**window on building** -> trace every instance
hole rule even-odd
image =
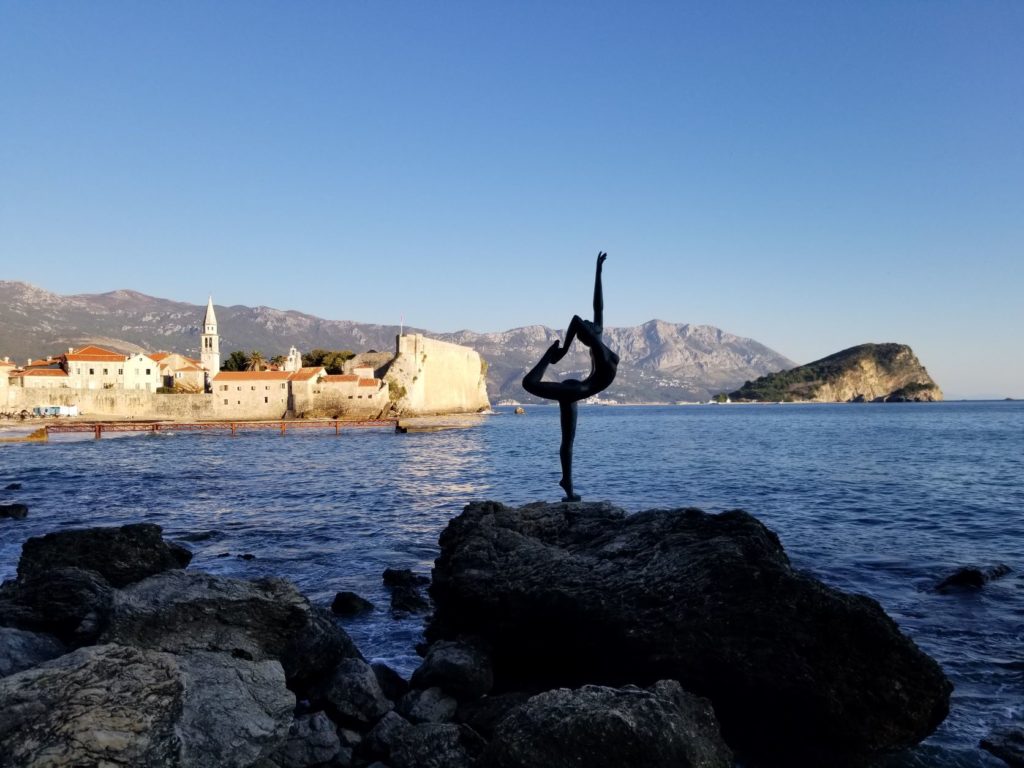
[[[224,399],[224,405],[228,405],[229,402],[228,399]]]
[[[123,369],[118,369],[118,375],[123,375]]]
[[[265,396],[264,398],[264,402],[267,403],[269,403],[269,397]]]
[[[94,368],[89,368],[89,375],[94,375],[95,371]]]
[[[251,386],[251,390],[254,391],[256,390],[256,388],[253,384],[253,386]]]
[[[240,391],[242,390],[241,386],[237,386],[237,390]]]
[[[76,370],[75,368],[76,375],[81,375],[81,369],[80,367],[76,367]]]
[[[150,368],[146,368],[145,371],[146,376],[150,376],[151,374],[151,370]]]
[[[108,375],[108,370],[109,369],[105,368],[103,370],[103,375]]]

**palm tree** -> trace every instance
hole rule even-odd
[[[246,370],[258,372],[263,370],[266,366],[266,362],[262,354],[258,351],[254,351],[249,354]]]

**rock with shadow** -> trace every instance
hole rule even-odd
[[[28,511],[27,505],[19,503],[13,504],[0,504],[0,518],[19,519],[23,519],[27,517]]]
[[[186,567],[193,556],[187,549],[162,538],[160,525],[141,523],[116,527],[103,527],[53,532],[40,537],[29,538],[24,544],[17,572],[20,579],[44,573],[57,566],[68,566],[91,570],[99,574],[114,587],[121,588],[161,572]]]
[[[936,591],[943,593],[962,591],[975,591],[980,589],[990,582],[997,580],[1011,573],[1012,569],[1003,563],[988,567],[966,566],[960,568],[942,580],[936,587]]]
[[[536,695],[507,715],[497,726],[481,762],[488,768],[576,768],[619,768],[623,766],[643,766],[647,768],[731,768],[733,761],[731,752],[721,737],[713,710],[709,702],[685,692],[676,681],[660,681],[647,690],[631,687],[618,689],[599,686],[585,686],[577,690],[559,689]]]
[[[336,625],[327,609],[313,606],[289,581],[275,578],[246,581],[196,572],[175,570],[162,573],[116,592],[110,610],[110,619],[101,640],[144,648],[176,653],[193,650],[223,651],[239,658],[255,661],[274,659],[281,663],[292,689],[305,696],[308,688],[327,677],[344,659],[363,658],[346,633]]]
[[[929,735],[947,715],[951,686],[939,666],[908,639],[873,599],[841,592],[793,569],[776,535],[742,510],[712,515],[694,509],[658,510],[629,515],[607,504],[535,504],[513,509],[491,501],[471,504],[442,532],[431,592],[436,608],[427,630],[430,641],[476,635],[487,643],[492,655],[496,691],[537,690],[585,685],[650,685],[662,679],[678,680],[685,689],[711,700],[727,742],[736,750],[760,758],[826,764],[837,755],[859,757],[912,745]]]
[[[47,571],[33,571],[28,575],[5,582],[0,588],[0,625],[11,626],[50,633],[72,646],[81,646],[95,642],[106,622],[115,591],[98,572],[76,567],[55,567]]]

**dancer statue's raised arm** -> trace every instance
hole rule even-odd
[[[562,473],[561,485],[566,495],[563,501],[580,501],[580,496],[574,493],[572,477],[572,449],[576,428],[578,401],[597,394],[607,388],[615,378],[619,357],[602,341],[603,325],[603,309],[602,268],[608,254],[600,252],[597,259],[594,294],[594,321],[587,321],[577,315],[572,318],[562,345],[556,340],[545,352],[540,361],[525,376],[522,383],[525,390],[536,396],[557,401],[560,408],[561,439],[560,454]],[[577,338],[591,351],[591,374],[582,380],[569,379],[559,382],[542,381],[548,366],[557,363],[567,352],[572,341]]]

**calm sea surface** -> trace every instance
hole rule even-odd
[[[1024,402],[982,403],[582,408],[576,446],[577,491],[587,500],[609,500],[629,510],[697,506],[709,511],[745,508],[778,532],[794,564],[839,588],[873,596],[915,641],[940,662],[956,686],[950,718],[924,746],[887,764],[903,766],[999,766],[975,745],[991,726],[1024,718]],[[364,652],[410,673],[417,661],[412,649],[420,634],[420,620],[391,618],[379,574],[387,566],[429,570],[441,529],[469,500],[494,499],[510,503],[559,499],[557,407],[532,407],[520,418],[503,409],[469,429],[400,436],[385,430],[334,432],[146,435],[93,439],[55,438],[47,445],[0,445],[0,486],[21,481],[19,491],[0,491],[0,502],[27,502],[31,513],[25,521],[0,520],[0,579],[13,576],[22,543],[28,537],[61,528],[149,521],[161,524],[169,537],[209,536],[187,544],[195,553],[192,567],[235,577],[286,576],[314,600],[327,603],[339,589],[355,590],[380,606],[371,616],[345,624]],[[961,565],[1010,565],[1015,572],[974,594],[939,595],[931,588]]]

